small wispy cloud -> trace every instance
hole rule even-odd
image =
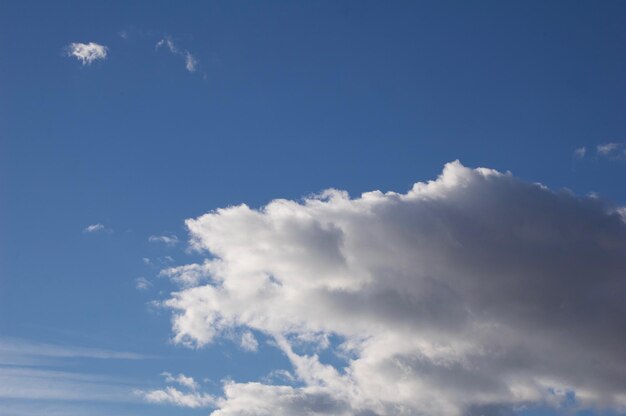
[[[174,262],[174,258],[168,255],[160,257],[157,257],[153,259],[144,257],[142,259],[143,264],[147,266],[154,267],[166,266]],[[158,237],[154,237],[157,239],[151,242],[164,242],[162,238]],[[164,236],[167,238],[172,238],[172,236]]]
[[[105,232],[109,232],[113,231],[100,223],[97,223],[86,226],[83,230],[84,233],[93,233]]]
[[[626,159],[626,143],[616,142],[611,142],[598,145],[596,149],[598,155],[604,157],[611,159]]]
[[[574,150],[574,157],[578,159],[583,159],[586,155],[587,151],[586,147],[583,146]]]
[[[154,243],[163,243],[167,245],[171,246],[175,245],[179,243],[179,240],[177,236],[173,234],[169,234],[171,235],[151,235],[148,239],[149,242]]]
[[[151,390],[147,391],[140,390],[136,390],[135,394],[142,397],[146,401],[150,403],[175,405],[180,407],[197,408],[214,406],[217,402],[216,398],[209,394],[198,391],[199,387],[198,383],[191,377],[180,374],[176,376],[167,372],[160,374],[165,378],[165,382],[170,385],[162,389]],[[177,384],[182,387],[182,390],[171,385],[172,384]]]
[[[73,57],[82,62],[83,65],[88,65],[97,60],[102,60],[106,59],[108,52],[108,47],[93,42],[83,43],[74,42],[69,44],[66,48],[66,56]]]
[[[168,277],[175,283],[186,287],[195,285],[204,280],[209,278],[212,270],[212,265],[208,262],[201,264],[192,264],[166,268],[160,271],[159,275]]]
[[[185,55],[185,59],[186,69],[190,72],[195,72],[198,63],[196,59],[192,54],[187,51]]]
[[[240,343],[241,348],[247,351],[253,352],[258,350],[258,342],[255,337],[250,331],[247,331],[242,334],[241,338]]]
[[[140,277],[136,279],[135,278],[135,283],[136,289],[141,290],[148,290],[151,286],[152,288],[152,282],[151,282],[147,279],[144,277]]]
[[[175,55],[180,56],[184,59],[187,71],[192,72],[197,71],[198,61],[188,50],[179,48],[175,43],[171,37],[168,35],[158,41],[155,47],[157,50],[163,47],[167,48],[169,52]]]
[[[80,358],[103,359],[128,360],[136,360],[148,358],[148,357],[138,353],[118,351],[81,347],[43,343],[36,342],[17,338],[0,337],[0,358],[5,362],[13,358],[28,357],[51,358]]]
[[[161,375],[165,377],[165,381],[170,384],[175,383],[192,390],[197,390],[199,386],[197,382],[191,377],[180,374],[176,376],[168,372],[163,372]]]

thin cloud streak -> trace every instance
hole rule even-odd
[[[176,45],[171,36],[167,35],[156,43],[155,49],[159,50],[161,48],[165,46],[169,52],[174,55],[182,57],[185,63],[186,70],[193,73],[197,70],[198,61],[189,51],[185,49],[181,49]]]
[[[35,342],[18,338],[2,337],[0,340],[0,357],[38,357],[61,358],[81,358],[104,359],[127,360],[138,360],[152,358],[143,354],[128,352],[108,350],[102,349],[77,347]]]

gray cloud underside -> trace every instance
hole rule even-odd
[[[574,394],[576,407],[602,407],[626,412],[626,226],[619,210],[596,198],[581,198],[564,191],[556,192],[489,169],[469,169],[453,161],[436,181],[415,184],[407,194],[371,192],[353,199],[343,192],[330,190],[301,202],[277,199],[258,211],[243,205],[218,210],[187,221],[193,247],[212,254],[205,262],[162,272],[183,285],[164,305],[172,309],[175,341],[201,347],[232,329],[259,331],[273,338],[291,361],[299,386],[228,382],[217,403],[213,416],[276,415],[442,415],[505,414],[520,405],[541,404],[560,407]],[[321,363],[317,356],[296,353],[300,337],[322,349],[329,335],[340,337],[342,344],[328,347],[349,358],[345,370]]]

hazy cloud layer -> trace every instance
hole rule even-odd
[[[144,359],[149,357],[137,353],[43,343],[21,339],[1,337],[0,342],[0,415],[34,415],[38,414],[65,415],[81,414],[76,411],[82,404],[94,407],[94,403],[114,405],[118,404],[139,403],[140,398],[132,393],[138,386],[132,386],[132,381],[124,378],[114,377],[110,375],[82,372],[80,363],[89,360],[123,361]],[[55,370],[61,367],[70,369],[66,371]],[[91,414],[103,414],[94,410]]]
[[[66,48],[67,55],[75,58],[82,62],[83,65],[88,65],[97,60],[103,60],[107,57],[108,49],[107,47],[93,42],[87,43],[71,43]]]
[[[564,191],[559,193],[489,169],[469,169],[456,162],[447,164],[438,180],[416,184],[406,194],[372,191],[352,200],[345,192],[330,190],[304,201],[276,200],[257,211],[244,205],[217,210],[186,222],[194,248],[211,254],[205,262],[163,271],[182,288],[164,303],[173,310],[174,341],[200,347],[220,336],[258,331],[269,336],[291,361],[298,385],[227,382],[213,416],[320,414],[325,415],[471,415],[508,414],[516,405],[537,404],[576,407],[598,406],[626,412],[626,225],[620,211],[597,198],[581,198]],[[316,354],[302,352],[303,343],[318,350],[328,348],[346,361],[343,368],[322,363]]]

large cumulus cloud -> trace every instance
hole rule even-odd
[[[303,201],[275,200],[258,210],[242,205],[217,210],[186,222],[193,247],[208,254],[204,262],[163,271],[182,287],[164,303],[172,310],[175,341],[200,347],[227,333],[251,331],[268,335],[290,360],[298,383],[291,385],[227,382],[213,416],[273,415],[439,415],[506,414],[519,406],[531,404],[609,408],[626,412],[626,224],[619,210],[596,198],[579,198],[565,191],[556,192],[489,169],[469,169],[456,162],[447,164],[439,178],[427,183],[417,183],[406,194],[370,192],[353,199],[343,192],[332,189]],[[303,342],[319,349],[329,348],[345,359],[345,368],[323,363],[314,352],[302,353]]]

